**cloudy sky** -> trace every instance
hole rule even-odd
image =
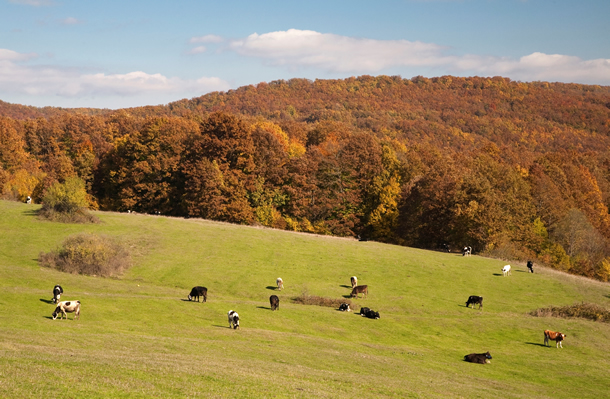
[[[0,0],[0,101],[38,106],[117,108],[160,104],[265,81],[294,78],[325,79],[365,75],[438,76],[503,76],[522,81],[553,81],[610,85],[610,0],[348,0],[266,1],[218,0],[214,1],[116,0]]]

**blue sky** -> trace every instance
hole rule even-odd
[[[522,81],[555,81],[610,85],[610,0],[405,0],[213,1],[175,1],[0,0],[0,100],[27,105],[43,106],[117,108],[160,104],[265,81],[294,78],[325,79],[365,75],[438,76],[503,76]]]

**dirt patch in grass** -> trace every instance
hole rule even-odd
[[[581,304],[568,305],[570,306],[539,308],[529,313],[530,315],[540,317],[549,317],[576,318],[583,318],[595,321],[610,323],[610,311],[598,305],[589,303],[579,303]]]
[[[347,303],[352,309],[352,305],[351,301],[344,299],[339,299],[322,297],[304,294],[300,295],[301,296],[290,298],[294,303],[306,305],[314,305],[328,307],[338,308],[343,303]]]

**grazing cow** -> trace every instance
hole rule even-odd
[[[511,275],[511,266],[509,265],[505,265],[502,269],[503,275],[506,276]]]
[[[528,272],[534,273],[533,268],[533,261],[529,260],[528,259],[527,264]]]
[[[355,286],[352,290],[351,295],[352,299],[354,297],[358,297],[358,295],[362,293],[364,296],[365,298],[368,294],[368,286],[366,285],[363,285],[359,286]]]
[[[351,284],[352,288],[353,288],[358,285],[357,277],[356,276],[352,276],[350,279]]]
[[[351,310],[349,304],[345,303],[341,303],[339,307],[339,310],[342,311],[350,312]]]
[[[488,352],[479,354],[473,353],[464,356],[464,360],[468,362],[482,364],[489,363],[492,358],[489,351]]]
[[[483,297],[479,296],[469,296],[468,301],[467,299],[466,306],[468,307],[472,304],[474,310],[476,304],[478,304],[480,310],[482,307]]]
[[[80,301],[64,301],[58,303],[56,308],[52,315],[53,319],[55,320],[57,316],[61,314],[61,320],[64,316],[67,320],[67,313],[75,313],[74,319],[80,319],[80,311],[81,305]]]
[[[444,243],[440,245],[441,249],[445,252],[450,252],[450,248],[448,244],[446,243]]]
[[[30,196],[28,196],[26,200],[26,204],[31,204],[32,200]]]
[[[559,332],[555,332],[550,330],[545,330],[544,333],[544,344],[550,346],[549,343],[549,339],[552,340],[556,341],[556,347],[558,348],[562,347],[562,341],[565,339],[566,335]]]
[[[361,308],[361,316],[363,316],[372,319],[379,319],[380,317],[379,312],[373,310],[368,308],[365,308],[364,314]]]
[[[269,299],[270,301],[271,310],[275,311],[275,310],[279,308],[279,297],[275,295],[271,295]]]
[[[238,329],[239,327],[239,318],[238,313],[232,310],[231,309],[228,313],[229,328],[233,327],[234,329]]]
[[[278,290],[282,290],[284,287],[282,278],[278,277],[276,281],[276,282],[278,289]]]
[[[53,295],[52,302],[54,303],[58,303],[60,299],[61,294],[63,294],[63,289],[60,285],[56,285],[53,290]]]
[[[189,301],[197,299],[198,303],[199,301],[199,297],[203,297],[203,302],[207,302],[207,288],[205,287],[200,286],[196,286],[194,287],[193,287],[189,295],[188,296]]]
[[[470,256],[472,252],[472,248],[469,246],[465,246],[463,249],[463,256]]]

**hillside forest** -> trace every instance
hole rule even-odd
[[[509,259],[533,260],[571,273],[608,281],[610,270],[610,87],[539,82],[525,83],[502,78],[416,77],[363,76],[340,80],[280,80],[156,106],[115,110],[36,108],[0,102],[0,190],[4,199],[23,201],[29,196],[39,203],[48,187],[75,177],[84,181],[91,209],[202,218],[320,234],[354,236],[388,243],[432,249],[472,247],[474,252]]]

